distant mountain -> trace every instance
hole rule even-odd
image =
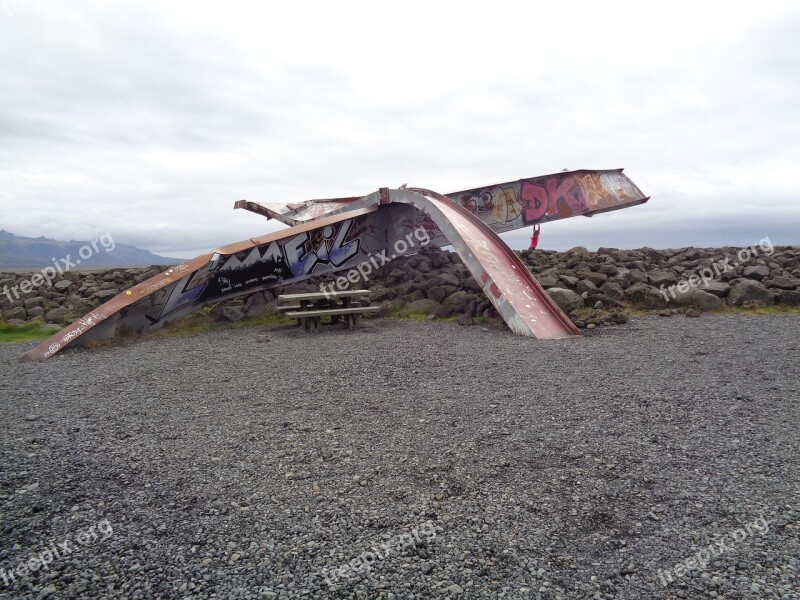
[[[112,242],[109,238],[102,238],[95,243],[97,250],[93,247],[91,241],[80,241],[60,242],[42,237],[36,238],[18,236],[0,229],[0,268],[41,268],[53,265],[55,260],[65,267],[64,259],[75,264],[69,268],[120,266],[130,267],[137,266],[173,264],[182,263],[183,259],[164,257],[136,247]]]

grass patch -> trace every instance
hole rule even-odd
[[[630,306],[624,309],[631,317],[648,317],[657,316],[659,311],[667,309],[674,309],[681,315],[691,308],[695,308],[705,315],[734,314],[757,315],[775,315],[800,314],[800,306],[793,306],[782,304],[775,304],[767,306],[749,306],[731,307],[724,304],[720,307],[712,310],[705,310],[696,307],[684,305],[675,305],[671,303],[666,306],[659,308],[647,309]]]
[[[457,322],[457,316],[443,317],[435,317],[435,319],[431,319],[431,313],[423,311],[401,311],[395,318],[420,322],[421,321],[425,321],[434,320],[438,322]]]
[[[54,334],[56,330],[52,328],[45,328],[43,322],[36,320],[20,324],[12,324],[4,320],[0,320],[0,343],[7,343],[33,341],[44,339]]]
[[[419,310],[399,310],[397,316],[399,318],[407,319],[415,321],[425,321],[429,319],[430,312]]]
[[[764,306],[738,307],[730,308],[728,311],[743,314],[773,315],[778,314],[800,314],[800,306],[791,306],[783,304],[773,304],[775,305]]]
[[[473,317],[475,323],[479,325],[487,325],[485,326],[502,324],[505,328],[505,322],[500,318],[493,318],[480,316]]]
[[[393,305],[385,317],[395,319],[402,319],[414,321],[426,321],[431,320],[432,313],[422,310],[410,310],[401,306]],[[481,316],[473,316],[474,323],[478,325],[493,325],[500,323],[504,324],[500,318],[495,319]],[[457,322],[458,315],[454,315],[449,317],[435,317],[436,322]]]
[[[283,313],[277,312],[264,314],[256,317],[246,318],[238,322],[216,321],[211,315],[211,308],[207,307],[186,315],[155,332],[146,334],[150,337],[163,337],[195,335],[221,328],[236,328],[285,324],[291,323]]]

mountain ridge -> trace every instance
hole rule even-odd
[[[44,268],[60,261],[68,260],[82,267],[146,266],[156,264],[162,265],[182,263],[183,259],[160,256],[144,249],[125,244],[116,243],[107,235],[100,236],[93,241],[74,240],[63,242],[47,238],[43,236],[36,238],[19,236],[0,228],[0,268]]]

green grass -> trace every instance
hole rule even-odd
[[[430,312],[420,310],[416,311],[408,310],[398,310],[396,316],[397,318],[401,318],[416,321],[424,321],[429,319]]]
[[[426,321],[430,319],[430,312],[419,310],[415,311],[402,308],[393,307],[388,314],[388,318],[405,319],[413,321]],[[492,319],[481,316],[476,316],[472,318],[477,325],[492,325],[498,322],[502,322],[502,319]],[[456,322],[459,315],[456,315],[444,318],[438,317],[435,320],[439,322]]]
[[[215,321],[211,315],[211,308],[208,307],[187,315],[157,331],[144,335],[158,337],[164,337],[197,335],[209,331],[222,328],[236,328],[290,324],[295,321],[287,319],[284,313],[279,312],[266,314],[233,323],[229,322]],[[0,318],[0,343],[8,343],[43,340],[57,331],[52,328],[46,328],[43,322],[36,320],[19,325],[10,323]],[[800,306],[789,306],[778,304],[764,307],[740,307],[736,308],[724,307],[707,313],[713,314],[730,313],[766,315],[785,314],[800,314]],[[397,319],[405,319],[413,321],[425,321],[429,319],[429,313],[422,311],[413,311],[393,305],[386,317]],[[629,307],[626,311],[633,316],[654,316],[659,309],[644,309]],[[501,322],[497,319],[488,319],[480,316],[474,318],[475,323],[481,325],[494,325]],[[127,331],[118,336],[123,338],[138,337],[140,333],[133,331]],[[456,321],[456,316],[443,319],[438,317],[437,321],[452,322]],[[684,313],[689,307],[666,307],[675,308]],[[111,340],[97,340],[98,343]]]
[[[52,328],[45,328],[43,322],[36,320],[19,325],[9,323],[4,320],[0,320],[0,343],[7,343],[33,341],[44,339],[52,335],[57,331]]]
[[[273,325],[290,323],[285,314],[280,312],[264,314],[256,317],[246,318],[238,322],[232,322],[216,321],[211,315],[211,309],[207,307],[187,315],[157,331],[146,335],[160,337],[194,335],[221,328],[236,328]]]
[[[775,305],[751,307],[741,307],[729,308],[728,311],[743,314],[756,314],[763,315],[786,314],[800,314],[800,306],[792,306],[780,304],[773,304]]]
[[[780,304],[775,304],[767,306],[757,306],[731,307],[723,304],[720,308],[709,310],[698,309],[703,314],[711,315],[726,314],[771,315],[800,314],[800,306],[792,306]],[[656,316],[659,311],[666,309],[675,309],[679,314],[683,314],[691,308],[696,308],[691,306],[677,305],[671,303],[666,306],[659,308],[645,308],[629,306],[623,310],[633,317],[649,317]]]
[[[233,322],[215,321],[211,314],[211,307],[206,307],[182,317],[153,332],[140,332],[132,329],[120,331],[117,336],[110,338],[94,339],[86,342],[85,347],[92,348],[116,344],[122,340],[140,337],[145,338],[158,338],[192,336],[218,329],[251,327],[284,324],[290,323],[283,313],[266,314],[256,317],[246,318],[239,322]]]

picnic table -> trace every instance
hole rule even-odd
[[[343,318],[349,330],[357,327],[359,317],[364,314],[378,311],[381,307],[364,306],[353,299],[369,295],[369,290],[347,290],[345,291],[335,291],[279,295],[278,299],[290,303],[278,306],[278,310],[285,311],[286,316],[297,320],[303,329],[310,332],[318,332],[321,318],[329,315],[333,323]]]

